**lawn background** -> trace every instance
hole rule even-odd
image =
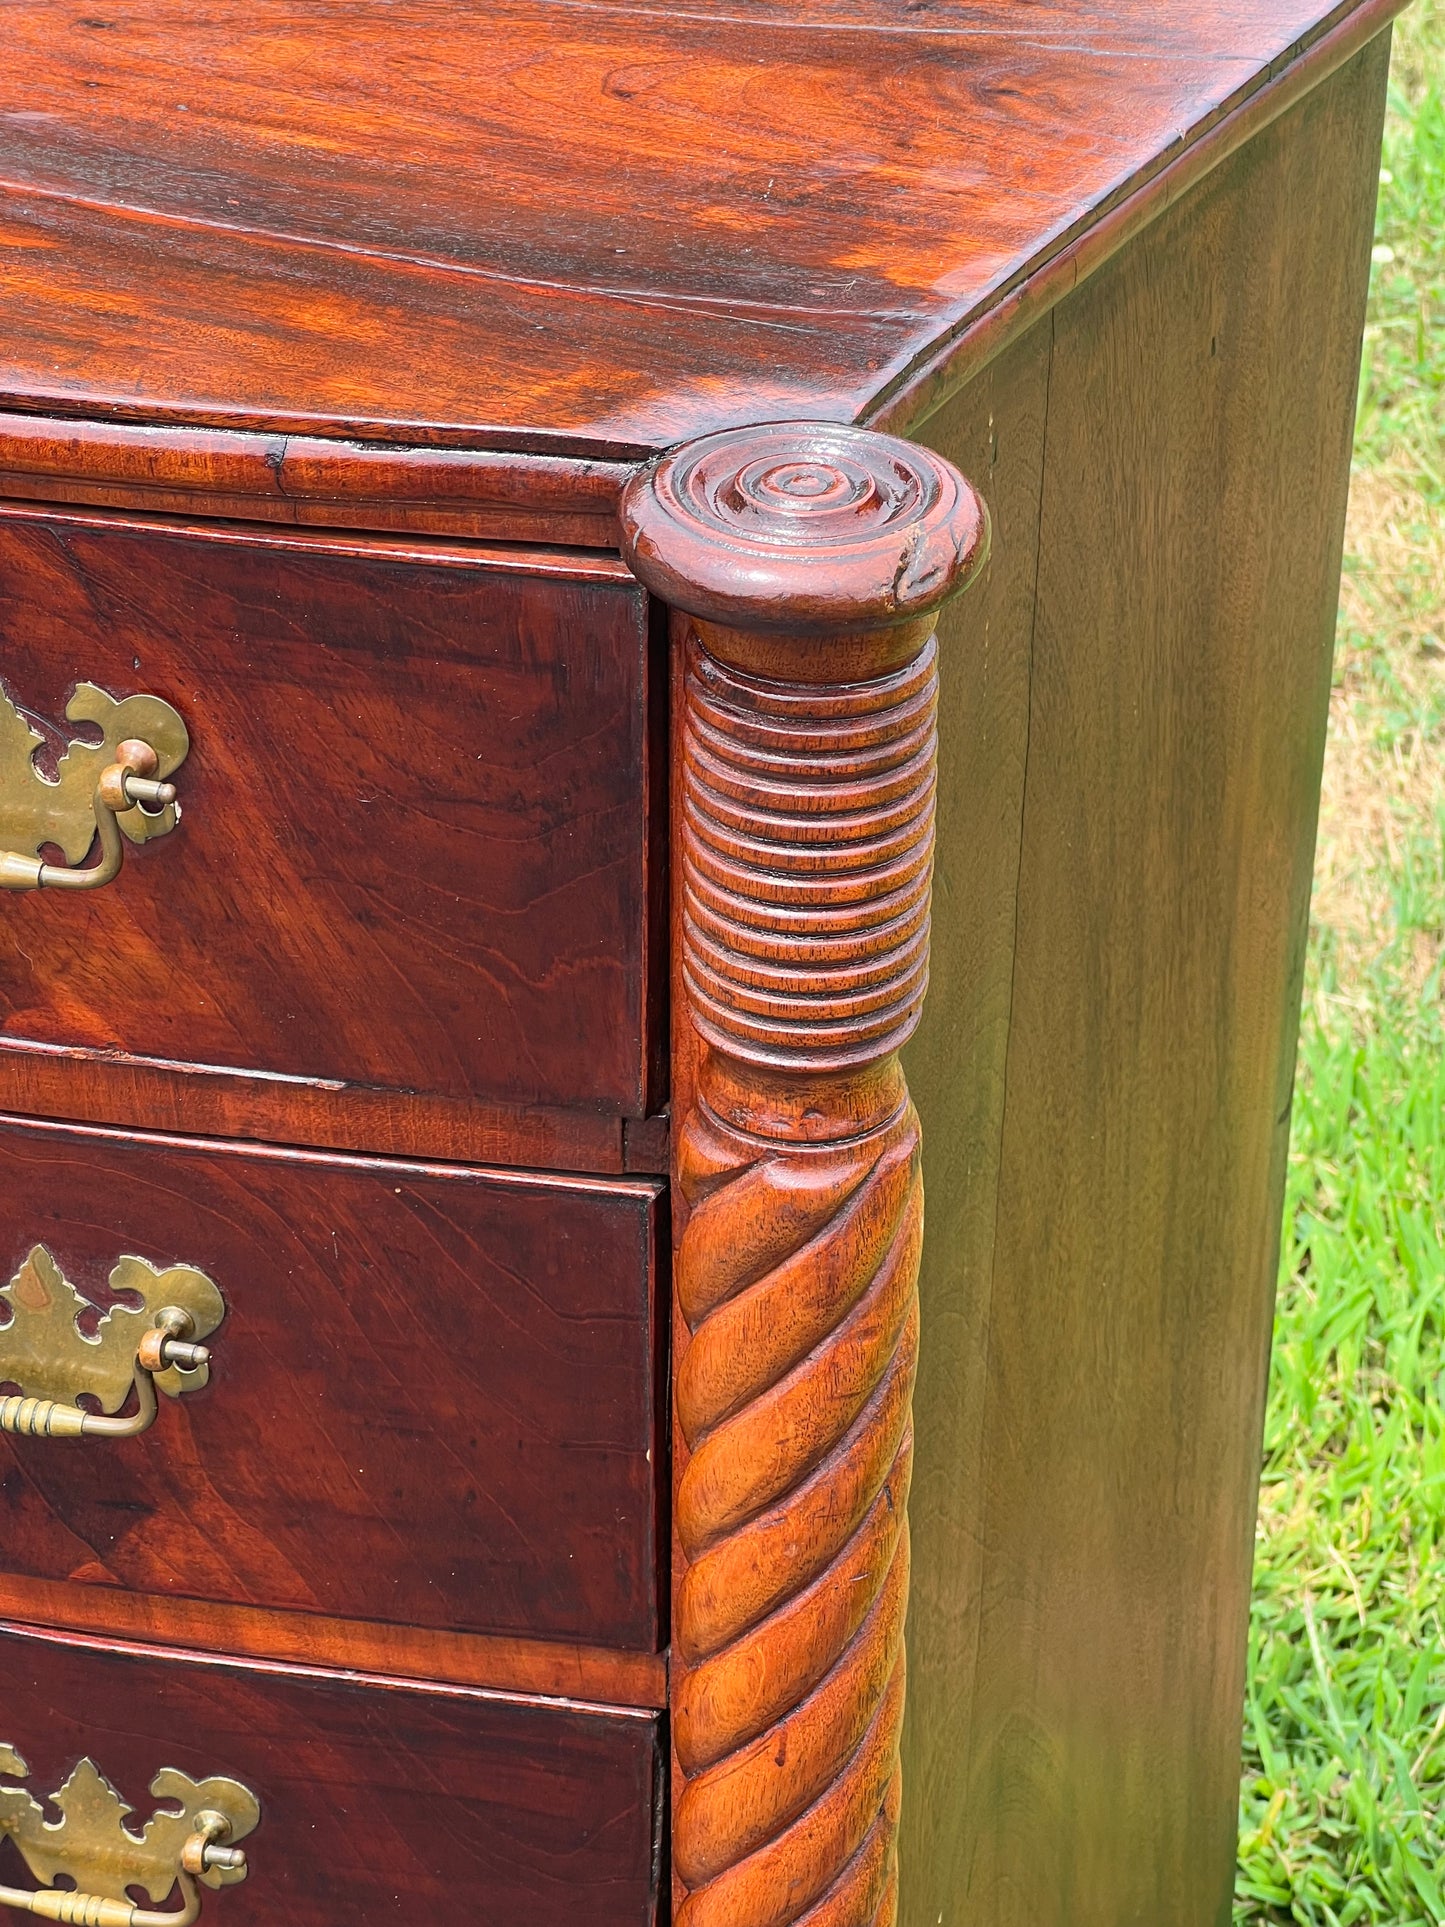
[[[1445,1927],[1445,1108],[1442,942],[1445,938],[1445,0],[1418,0],[1397,25],[1361,390],[1276,1319],[1249,1655],[1236,1923]]]

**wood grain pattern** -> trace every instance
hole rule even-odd
[[[246,1883],[206,1902],[207,1927],[336,1927],[336,1923],[424,1919],[441,1927],[471,1927],[479,1918],[549,1927],[652,1927],[657,1885],[654,1851],[661,1751],[656,1716],[598,1712],[454,1689],[426,1690],[284,1668],[247,1667],[201,1656],[102,1647],[0,1627],[0,1674],[5,1680],[5,1736],[30,1763],[35,1783],[52,1786],[89,1753],[137,1808],[158,1765],[237,1777],[259,1796],[263,1821],[247,1845],[252,1872]],[[31,1887],[7,1841],[0,1849],[2,1876]]]
[[[644,0],[501,0],[459,16],[452,0],[257,0],[247,9],[169,0],[81,15],[60,0],[20,0],[6,9],[8,59],[0,84],[0,194],[8,270],[0,313],[0,401],[31,409],[368,438],[630,455],[723,425],[784,417],[856,419],[1180,150],[1194,150],[1230,109],[1266,84],[1356,8],[1323,0],[1127,0],[1082,11],[1059,0],[941,0],[902,11],[889,0],[748,0],[682,9]],[[1396,0],[1368,0],[1367,18],[1382,26]]]
[[[666,1171],[666,1161],[628,1166],[626,1119],[594,1112],[530,1105],[525,1107],[336,1083],[295,1082],[218,1067],[141,1058],[111,1049],[82,1049],[7,1040],[0,1034],[0,1111],[148,1129],[410,1157],[606,1174],[638,1169]]]
[[[900,1920],[915,1927],[994,1927],[972,1877],[978,1830],[998,1823],[979,1814],[969,1768],[977,1651],[989,1567],[980,1537],[993,1268],[1029,722],[1029,696],[1051,335],[1048,319],[996,359],[927,425],[929,444],[977,480],[988,501],[995,539],[977,585],[939,618],[940,758],[930,988],[918,1032],[903,1052],[904,1069],[923,1125],[923,1167],[928,1209],[919,1285],[924,1333],[914,1397],[915,1458],[910,1501],[912,1548],[908,1642],[910,1693],[902,1745],[905,1794],[900,1835]]]
[[[1398,0],[1365,0],[1351,8],[1336,8],[1320,36],[1272,62],[1257,88],[1244,94],[1191,143],[1168,149],[1093,220],[1011,282],[989,306],[944,337],[862,410],[858,420],[882,431],[917,434],[925,420],[1000,353],[1185,194],[1381,36],[1401,9]]]
[[[82,902],[32,897],[8,909],[0,985],[0,1027],[7,1038],[255,1075],[309,1089],[356,1087],[645,1114],[660,1028],[650,970],[647,658],[645,599],[615,560],[149,523],[11,508],[0,510],[0,631],[5,685],[30,712],[58,721],[73,683],[87,678],[120,695],[141,686],[175,704],[191,729],[182,830],[129,865],[121,883]]]
[[[156,1644],[298,1666],[628,1708],[665,1709],[667,1702],[667,1654],[631,1652],[552,1639],[469,1633],[337,1618],[310,1611],[301,1613],[28,1577],[0,1570],[0,1619],[40,1628],[61,1629],[105,1639]]]
[[[1391,0],[1030,0],[462,1],[143,0],[110,13],[13,0],[0,93],[0,495],[113,511],[0,509],[0,676],[52,722],[80,676],[168,695],[194,725],[183,828],[92,904],[14,903],[0,955],[0,1104],[125,1130],[0,1121],[0,1228],[73,1248],[90,1283],[129,1245],[206,1264],[232,1301],[212,1388],[105,1458],[23,1440],[0,1452],[0,1677],[21,1750],[57,1777],[103,1731],[134,1798],[163,1757],[255,1780],[279,1856],[224,1916],[315,1927],[412,1915],[647,1927],[670,1843],[675,1927],[1214,1927],[1227,1915],[1259,1411],[1379,110]],[[662,599],[676,634],[673,1518],[658,1493],[657,1186],[524,1178],[415,1160],[653,1169],[668,1155]],[[932,412],[932,444],[988,484],[1002,545],[980,594],[935,616],[983,554],[972,496],[944,461],[818,420],[911,427]],[[198,1132],[411,1156],[408,1164],[200,1142]],[[707,430],[771,417],[792,425],[702,440],[629,482],[637,458]],[[673,1531],[672,1679],[657,1584]],[[942,994],[915,1038],[934,933]],[[674,1752],[671,1815],[660,1793],[663,1698]],[[179,523],[187,514],[271,522],[271,533]],[[306,524],[426,536],[321,540]]]
[[[899,443],[848,431],[784,426],[709,438],[670,457],[623,497],[626,554],[644,580],[695,618],[686,646],[676,862],[680,880],[679,1009],[703,1050],[682,1044],[688,1096],[676,1150],[680,1245],[677,1262],[672,1854],[678,1927],[860,1927],[894,1920],[908,1546],[906,1520],[922,1213],[918,1128],[895,1054],[915,1026],[926,985],[936,769],[936,607],[974,572],[986,545],[984,516],[970,488],[948,465]]]
[[[592,548],[616,548],[617,503],[631,468],[621,463],[440,448],[403,448],[304,437],[12,414],[0,417],[0,495],[7,497],[319,526],[401,531]]]
[[[1240,1709],[1261,1419],[1298,999],[1387,50],[1379,43],[1172,209],[990,372],[996,383],[935,419],[942,451],[963,462],[997,436],[995,580],[964,608],[995,611],[993,667],[954,652],[950,725],[997,716],[967,741],[981,763],[941,792],[934,954],[942,974],[906,1059],[923,1122],[930,1219],[921,1284],[926,1337],[916,1405],[915,1558],[902,1851],[904,1927],[1100,1927],[1132,1920],[1209,1927],[1229,1918],[1237,1805]],[[1006,871],[1015,844],[1017,940],[988,883]],[[1007,1049],[968,1026],[1008,1001]],[[996,571],[1019,569],[999,636]],[[999,483],[1010,452],[1035,473]],[[1039,565],[1033,598],[1019,548]]]
[[[658,1644],[656,1470],[664,1438],[654,1398],[659,1354],[653,1316],[657,1184],[533,1178],[74,1130],[0,1121],[0,1270],[8,1278],[35,1243],[44,1243],[80,1290],[99,1292],[121,1253],[198,1266],[217,1283],[228,1306],[209,1383],[137,1440],[71,1449],[53,1440],[0,1440],[0,1563],[14,1575],[460,1632],[515,1634],[654,1652]]]

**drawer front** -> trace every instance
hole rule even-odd
[[[283,1079],[519,1104],[581,1105],[640,1115],[648,1100],[646,611],[641,590],[607,557],[554,560],[525,554],[146,524],[0,509],[0,687],[57,746],[84,732],[64,721],[75,685],[89,681],[116,699],[147,693],[174,706],[190,731],[190,754],[177,775],[184,817],[176,832],[129,853],[118,881],[87,896],[48,891],[7,899],[0,943],[0,1036]],[[0,752],[15,763],[15,729],[0,701]]]
[[[653,1316],[657,1188],[639,1179],[608,1184],[164,1140],[0,1119],[0,1269],[17,1317],[0,1330],[0,1381],[34,1395],[13,1368],[24,1346],[72,1344],[75,1304],[54,1281],[43,1305],[27,1260],[40,1247],[83,1299],[106,1305],[119,1258],[144,1259],[157,1273],[192,1266],[219,1288],[225,1315],[211,1338],[210,1383],[160,1400],[156,1422],[136,1438],[0,1436],[0,1565],[14,1575],[392,1624],[550,1638],[648,1653],[657,1649],[656,1356]],[[137,1321],[115,1318],[105,1336],[131,1370]],[[73,1383],[42,1388],[74,1401]],[[85,1347],[78,1375],[98,1371]]]
[[[244,1883],[202,1894],[204,1927],[371,1927],[380,1922],[475,1927],[476,1921],[556,1927],[650,1927],[656,1899],[652,1851],[659,1771],[658,1725],[654,1716],[592,1712],[459,1690],[445,1693],[111,1649],[0,1628],[1,1738],[29,1768],[24,1786],[41,1804],[86,1757],[134,1810],[128,1825],[139,1830],[156,1810],[149,1788],[159,1768],[174,1768],[196,1782],[225,1776],[259,1801],[261,1821],[242,1844],[250,1869]],[[0,1833],[0,1884],[35,1886],[13,1838]],[[0,1818],[13,1782],[0,1776]]]

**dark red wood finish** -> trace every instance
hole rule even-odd
[[[625,1118],[594,1111],[504,1104],[242,1074],[213,1067],[179,1066],[90,1049],[7,1042],[0,1034],[0,1111],[127,1126],[140,1119],[144,1128],[494,1165],[517,1165],[582,1172],[666,1171],[665,1121],[639,1119],[634,1132]],[[634,1136],[645,1163],[629,1161],[629,1142]]]
[[[35,1243],[44,1243],[79,1290],[99,1293],[122,1252],[206,1270],[228,1302],[208,1388],[164,1405],[153,1430],[129,1442],[0,1438],[0,1565],[19,1575],[464,1632],[514,1633],[655,1652],[658,1426],[652,1297],[657,1187],[641,1179],[605,1185],[81,1132],[0,1122],[0,1269],[8,1279]]]
[[[430,1926],[649,1927],[655,1916],[659,1734],[655,1715],[604,1713],[567,1704],[362,1682],[344,1676],[203,1662],[192,1656],[135,1654],[0,1628],[0,1736],[26,1758],[36,1790],[56,1788],[81,1757],[90,1755],[142,1818],[149,1817],[148,1786],[159,1766],[240,1779],[261,1801],[262,1823],[245,1844],[252,1871],[246,1883],[204,1900],[205,1927],[379,1927],[383,1921]],[[10,1843],[0,1844],[0,1878],[33,1887]]]
[[[674,853],[677,889],[674,1389],[673,1860],[676,1927],[895,1927],[909,1552],[907,1514],[924,1206],[919,1127],[896,1056],[918,1023],[927,984],[938,755],[936,613],[981,567],[989,545],[986,509],[962,475],[935,454],[854,428],[770,425],[690,443],[632,484],[622,500],[625,555],[649,587],[694,618],[683,652]]]
[[[0,511],[0,678],[20,705],[54,725],[77,681],[94,681],[118,697],[143,689],[175,704],[192,732],[179,832],[131,857],[119,882],[87,899],[11,899],[0,966],[0,1024],[4,1037],[301,1080],[298,1096],[326,1083],[643,1114],[649,1107],[647,623],[642,591],[609,559],[160,524],[11,509]]]
[[[11,0],[0,120],[0,679],[53,724],[77,679],[169,696],[193,724],[183,827],[93,902],[15,899],[0,909],[0,1111],[0,1224],[17,1258],[39,1237],[91,1287],[124,1249],[206,1265],[229,1299],[211,1386],[126,1446],[29,1441],[0,1449],[0,1731],[52,1786],[89,1751],[137,1806],[160,1764],[248,1779],[266,1806],[251,1886],[208,1906],[206,1926],[652,1927],[669,1856],[677,1927],[1101,1927],[1218,1922],[1230,1905],[1242,1629],[1290,1054],[1387,28],[1395,0],[156,0],[90,7]],[[942,627],[942,757],[934,764],[928,575],[944,554],[884,523],[863,577],[816,543],[787,629],[777,576],[726,529],[721,582],[689,534],[668,561],[636,499],[677,469],[642,460],[712,431],[762,426],[769,456],[689,498],[710,517],[810,501],[845,530],[892,486],[819,492],[803,420],[916,433],[933,427],[999,512],[983,605]],[[922,995],[936,767],[939,791],[938,983],[915,1065],[934,1223],[922,1274],[911,1712],[899,1753],[920,1217],[917,1126],[894,1059]],[[652,1278],[660,1186],[509,1176],[462,1165],[667,1170],[675,1213],[671,1502]],[[663,604],[683,645],[672,753],[661,716]],[[663,789],[680,861],[668,939]],[[655,1582],[670,1548],[678,1582],[669,1633]]]
[[[11,0],[0,89],[0,201],[7,270],[0,306],[0,400],[26,408],[405,440],[628,454],[720,427],[787,417],[855,419],[909,383],[945,346],[1173,158],[1199,150],[1234,105],[1268,93],[1291,62],[1309,64],[1331,26],[1358,13],[1377,31],[1402,1],[1127,0],[1082,7],[1069,0],[657,0],[253,0],[245,7],[191,0],[76,8],[67,0]]]
[[[260,1661],[275,1661],[443,1684],[486,1687],[497,1691],[571,1699],[617,1707],[664,1709],[667,1705],[667,1652],[636,1652],[527,1636],[476,1634],[329,1618],[323,1615],[197,1600],[19,1576],[0,1568],[0,1619],[110,1639],[146,1641]]]
[[[0,493],[7,497],[327,527],[421,532],[485,539],[607,548],[618,545],[617,502],[631,465],[583,458],[529,457],[471,449],[413,448],[262,433],[10,414],[0,416]]]

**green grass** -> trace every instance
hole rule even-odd
[[[1423,0],[1399,23],[1361,394],[1334,706],[1289,1173],[1251,1627],[1236,1922],[1445,1927],[1445,1009],[1441,992],[1445,939],[1445,0]]]
[[[1371,307],[1357,421],[1356,458],[1364,466],[1405,465],[1438,501],[1445,489],[1440,463],[1445,426],[1445,205],[1445,12],[1439,0],[1418,0],[1397,25],[1379,202]]]

